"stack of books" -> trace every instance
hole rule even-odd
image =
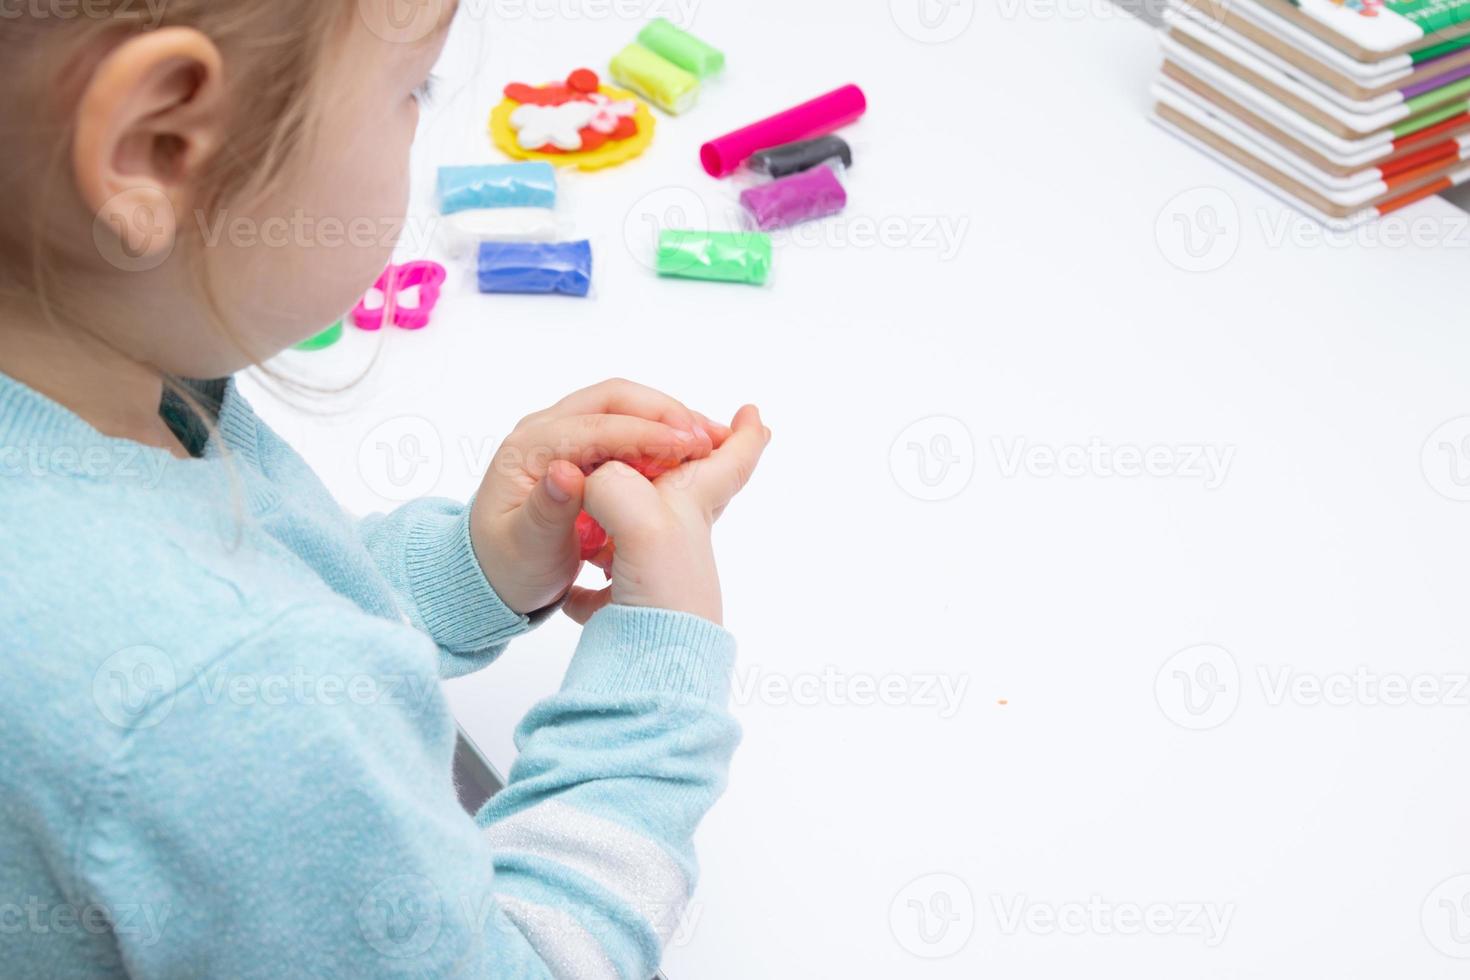
[[[1470,0],[1168,0],[1161,37],[1165,59],[1154,88],[1153,120],[1182,139],[1289,201],[1295,207],[1332,228],[1349,228],[1470,179]]]

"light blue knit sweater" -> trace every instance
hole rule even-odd
[[[649,977],[695,886],[691,833],[720,791],[739,731],[725,710],[735,643],[713,623],[675,612],[611,606],[588,623],[561,691],[539,704],[521,724],[509,787],[472,820],[459,808],[450,770],[457,732],[437,682],[487,665],[531,623],[503,606],[475,562],[464,506],[430,499],[357,523],[346,516],[302,461],[256,417],[232,386],[216,385],[219,437],[209,441],[171,405],[164,411],[202,454],[190,461],[103,436],[57,404],[0,375],[0,924],[0,974],[8,978]]]

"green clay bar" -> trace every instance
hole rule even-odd
[[[678,115],[693,107],[698,98],[700,82],[695,76],[637,43],[626,46],[611,62],[611,72],[615,81],[631,89],[669,114]]]
[[[660,233],[657,255],[657,271],[660,276],[762,285],[768,280],[772,261],[772,241],[768,234],[753,232],[715,232],[680,230],[665,230]]]
[[[638,36],[638,43],[664,59],[700,78],[707,78],[722,71],[726,59],[722,52],[675,26],[666,19],[659,18],[647,25]]]

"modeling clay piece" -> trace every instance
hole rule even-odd
[[[523,104],[511,113],[509,121],[516,134],[517,142],[523,149],[551,154],[573,153],[591,150],[603,145],[610,139],[622,139],[634,133],[636,125],[632,119],[637,109],[637,101],[630,99],[616,102],[597,92],[560,105]]]
[[[589,514],[584,511],[579,516],[576,523],[576,529],[579,541],[581,561],[590,561],[600,553],[607,544],[609,537],[604,529]]]
[[[655,120],[646,106],[625,90],[602,86],[597,74],[585,68],[572,72],[564,81],[537,86],[515,83],[506,86],[503,101],[491,112],[490,131],[495,146],[516,159],[541,161],[557,165],[572,164],[589,171],[625,162],[641,154],[651,142]]]
[[[659,238],[656,267],[660,276],[763,285],[768,278],[772,256],[772,244],[769,236],[759,232],[737,233],[709,232],[679,230],[663,230]]]
[[[811,169],[821,164],[839,160],[843,168],[851,168],[853,161],[852,151],[846,141],[835,135],[788,144],[761,151],[752,155],[745,164],[752,171],[775,178],[785,177]]]
[[[459,212],[444,219],[439,230],[441,244],[451,259],[458,260],[477,252],[479,244],[486,241],[521,242],[550,242],[558,239],[558,224],[555,211],[542,208],[505,208]]]
[[[711,176],[723,177],[728,175],[755,152],[799,140],[825,135],[860,118],[866,112],[866,100],[862,90],[855,85],[849,85],[707,143],[700,150],[701,163]]]
[[[341,320],[326,330],[296,345],[294,349],[302,351],[316,351],[328,348],[340,341],[344,333],[344,325]]]
[[[597,110],[591,103],[579,101],[556,106],[522,105],[511,114],[510,123],[516,129],[519,146],[528,150],[538,150],[549,147],[562,151],[579,151],[584,148],[581,131],[589,126]]]
[[[612,61],[611,70],[614,80],[626,85],[663,110],[673,115],[678,115],[693,107],[699,95],[699,80],[693,75],[637,43],[626,46]]]
[[[529,207],[550,208],[555,206],[557,193],[555,170],[548,163],[515,163],[494,165],[445,167],[439,169],[437,187],[441,213],[447,215],[474,209]]]
[[[638,43],[662,58],[700,78],[706,78],[721,71],[725,63],[725,57],[722,52],[680,29],[664,18],[659,18],[647,25],[638,35]]]
[[[607,533],[590,514],[584,511],[579,516],[575,525],[578,536],[581,560],[588,561],[595,559],[607,546],[610,539]],[[645,458],[630,464],[649,480],[654,480],[673,468]]]
[[[847,192],[830,167],[823,165],[807,171],[747,189],[740,195],[740,202],[761,230],[766,231],[787,227],[841,212],[847,205]]]
[[[366,331],[377,331],[387,322],[406,330],[418,330],[427,326],[433,311],[439,300],[447,274],[443,266],[430,261],[417,261],[398,266],[389,265],[375,285],[351,313],[350,317],[355,326]]]
[[[639,103],[633,99],[614,101],[599,92],[589,97],[595,107],[595,111],[589,123],[589,127],[594,133],[611,138],[624,138],[625,132],[636,126],[632,117],[636,114]]]
[[[560,294],[584,298],[590,292],[592,273],[592,256],[590,242],[584,240],[575,242],[545,243],[486,242],[480,245],[478,256],[478,282],[481,293],[501,293]]]

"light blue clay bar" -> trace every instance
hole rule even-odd
[[[544,162],[524,162],[509,164],[441,167],[438,173],[437,193],[441,213],[447,215],[469,210],[508,208],[552,208],[556,205],[557,187],[555,171],[551,164]]]

